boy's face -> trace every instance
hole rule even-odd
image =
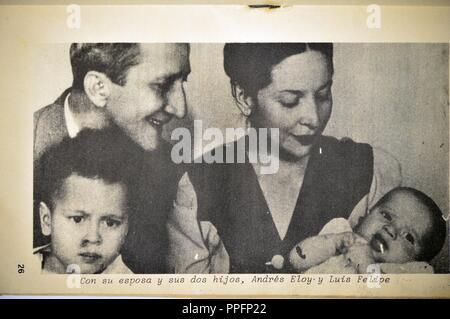
[[[120,183],[108,184],[100,179],[87,178],[72,174],[63,183],[59,197],[54,200],[54,206],[48,220],[43,219],[43,223],[50,226],[52,253],[62,267],[66,269],[68,265],[75,264],[79,266],[82,273],[95,273],[103,271],[118,256],[128,230],[128,219],[126,211],[126,198],[125,187]]]
[[[410,193],[402,190],[392,191],[390,198],[382,202],[378,202],[372,209],[369,215],[365,217],[357,229],[358,234],[364,237],[369,243],[372,249],[375,260],[378,262],[403,263],[417,260],[424,246],[423,240],[427,233],[431,231],[430,226],[431,222],[429,210],[417,199]]]

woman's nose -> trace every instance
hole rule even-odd
[[[318,106],[316,102],[314,97],[310,96],[312,97],[305,97],[303,105],[301,105],[300,110],[300,121],[299,119],[300,124],[308,127],[312,129],[316,129],[319,125],[319,121]]]
[[[176,81],[173,85],[172,89],[169,91],[167,99],[167,104],[165,108],[165,112],[175,116],[180,119],[184,117],[186,113],[186,98],[183,83],[180,79],[180,81]]]

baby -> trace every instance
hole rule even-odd
[[[36,250],[35,254],[39,259],[42,272],[62,274],[72,272],[85,274],[106,273],[132,273],[121,259],[120,251],[128,231],[129,213],[133,211],[131,189],[136,172],[133,171],[133,167],[141,167],[138,162],[140,157],[136,150],[121,139],[107,131],[83,130],[74,139],[67,138],[57,145],[49,149],[42,157],[35,173],[36,198],[39,202],[39,218],[42,234],[50,237],[50,243]]]
[[[366,273],[370,264],[385,264],[383,272],[396,272],[395,267],[390,270],[389,265],[398,264],[410,265],[412,267],[405,267],[405,272],[423,272],[427,269],[417,269],[420,268],[432,268],[426,263],[417,263],[416,261],[429,262],[441,249],[444,243],[446,234],[446,225],[439,207],[427,195],[413,188],[400,187],[394,189],[381,198],[365,217],[361,218],[353,233],[348,223],[344,232],[323,234],[305,239],[293,248],[289,255],[290,266],[297,272],[320,273]],[[341,219],[334,219],[323,228],[330,228],[347,220]]]

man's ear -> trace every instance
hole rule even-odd
[[[104,107],[106,104],[110,94],[111,90],[111,82],[108,77],[104,74],[100,72],[94,71],[90,71],[85,74],[84,80],[84,90],[86,94],[90,100],[95,106],[100,107]]]
[[[241,112],[244,116],[249,117],[251,114],[255,106],[255,102],[253,98],[247,94],[247,92],[238,85],[232,83],[231,88],[232,94],[237,105]]]
[[[39,210],[41,229],[42,234],[46,236],[50,236],[51,234],[51,212],[47,205],[43,202],[40,202],[39,209]]]

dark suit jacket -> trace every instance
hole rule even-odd
[[[64,91],[63,93],[54,103],[40,109],[34,113],[34,131],[33,154],[34,164],[36,162],[47,148],[60,142],[64,137],[68,136],[67,126],[66,125],[64,115],[64,102],[71,89],[69,88]]]
[[[51,146],[61,142],[64,137],[68,136],[67,126],[66,125],[64,115],[64,102],[67,96],[70,92],[70,89],[66,89],[63,93],[54,103],[44,107],[35,112],[34,111],[33,144],[33,164],[36,178],[36,170],[38,167],[39,159],[45,151]],[[38,190],[36,190],[36,180],[34,180],[34,194],[33,243],[33,247],[38,247],[49,243],[49,238],[43,236],[41,232],[39,218],[39,211]]]

